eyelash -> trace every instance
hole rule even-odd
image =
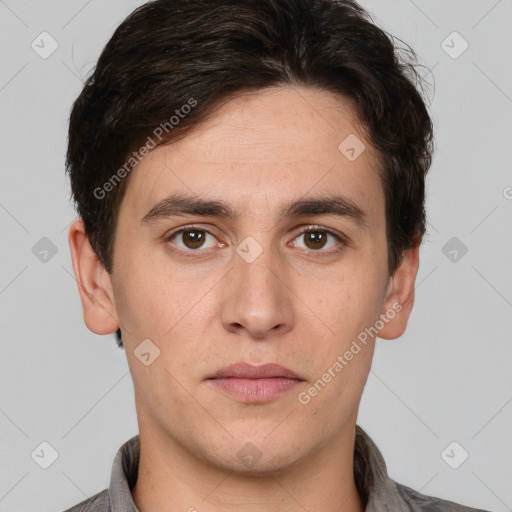
[[[320,232],[329,234],[335,238],[343,246],[349,245],[348,244],[347,240],[343,237],[330,229],[319,226],[310,225],[302,229],[294,238],[294,240],[304,234],[309,233],[316,233]],[[178,235],[188,231],[192,231],[197,230],[208,234],[215,238],[215,235],[209,230],[199,226],[189,225],[190,226],[185,226],[175,231],[166,237],[165,240],[169,242]],[[197,257],[201,255],[195,253],[207,252],[208,251],[204,249],[188,250],[178,249],[176,249],[186,255],[186,257]],[[311,250],[309,252],[318,253],[319,257],[330,256],[342,250],[340,248],[328,251],[316,250]]]

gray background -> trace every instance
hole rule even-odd
[[[379,340],[357,422],[373,437],[385,457],[391,478],[427,494],[494,511],[512,510],[512,344],[512,240],[512,124],[512,0],[447,1],[403,0],[386,1],[368,0],[361,2],[385,29],[413,46],[435,77],[435,93],[431,108],[436,130],[437,153],[428,178],[429,232],[422,248],[416,301],[407,332],[398,341]],[[0,38],[2,57],[0,72],[1,144],[0,224],[1,228],[0,306],[2,346],[0,361],[0,512],[58,512],[106,488],[113,458],[122,443],[137,433],[132,383],[124,352],[117,348],[113,336],[98,337],[85,328],[67,241],[67,228],[75,217],[64,172],[68,114],[85,78],[114,29],[142,1],[59,0],[0,0]],[[43,440],[55,448],[59,458],[44,470],[30,456]],[[44,60],[30,45],[45,30],[59,43],[55,52]],[[449,466],[441,454],[455,440],[470,456],[457,470]],[[469,48],[456,59],[462,44],[455,30],[469,43]],[[41,252],[48,244],[51,239],[55,254]],[[457,462],[461,452],[457,447],[450,460]]]

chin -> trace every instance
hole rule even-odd
[[[210,448],[204,447],[208,452],[203,454],[211,464],[228,471],[246,475],[263,476],[282,472],[294,466],[306,457],[308,449],[301,440],[302,436],[297,435],[297,439],[285,432],[283,436],[268,435],[272,429],[265,429],[264,433],[253,432],[251,436],[247,435],[234,435],[234,438],[223,439]]]

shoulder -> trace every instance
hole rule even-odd
[[[395,482],[397,490],[405,503],[409,506],[409,510],[416,512],[422,511],[433,512],[489,512],[482,509],[478,509],[456,503],[452,501],[446,500],[439,498],[422,494],[409,487]]]
[[[63,512],[110,512],[108,489],[106,489],[91,497],[86,499],[74,506]]]

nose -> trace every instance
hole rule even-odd
[[[237,333],[247,332],[252,338],[263,339],[284,335],[292,329],[294,320],[293,299],[293,293],[290,286],[287,282],[287,273],[285,267],[279,260],[279,255],[266,247],[260,255],[253,261],[244,257],[243,250],[234,257],[233,267],[228,276],[227,284],[224,289],[221,317],[223,326],[228,332]]]

